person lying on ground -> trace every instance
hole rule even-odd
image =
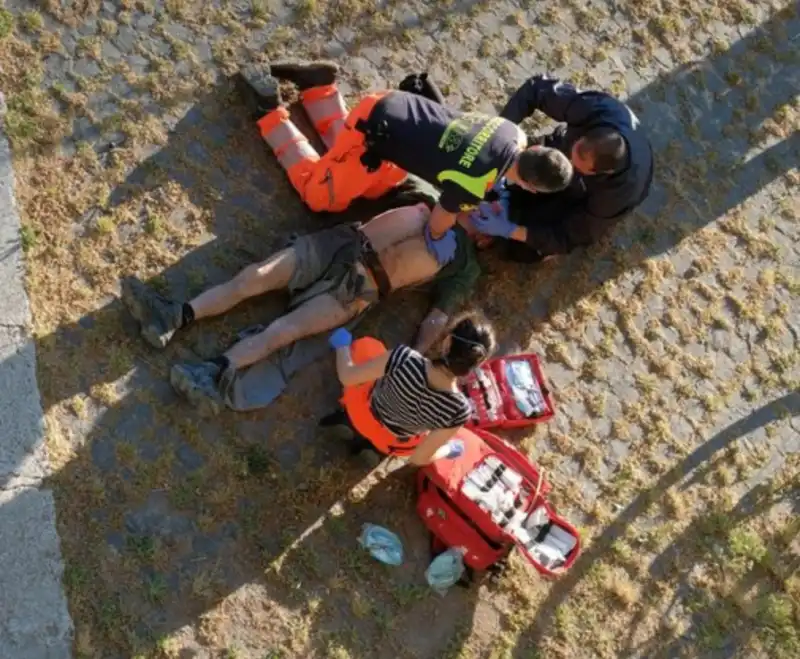
[[[564,254],[597,241],[646,199],[651,187],[654,168],[652,148],[641,122],[626,104],[602,91],[583,91],[558,79],[537,75],[526,81],[509,100],[499,115],[517,124],[538,110],[561,124],[550,133],[530,140],[534,143],[557,149],[570,158],[575,173],[568,187],[552,195],[535,195],[508,180],[509,199],[502,214],[498,214],[501,209],[495,205],[495,212],[475,227],[488,234],[509,240],[508,255],[513,260],[534,262],[551,255]],[[438,102],[444,102],[444,95],[425,73],[409,75],[399,87]]]
[[[428,249],[424,234],[431,212],[425,203],[386,211],[362,226],[356,223],[339,225],[291,240],[288,246],[261,262],[248,266],[228,282],[211,288],[190,301],[184,302],[164,297],[132,276],[122,281],[122,301],[139,324],[143,338],[155,348],[164,348],[178,331],[202,319],[221,315],[245,300],[268,292],[286,289],[290,293],[289,312],[272,322],[262,331],[241,340],[219,357],[200,363],[177,363],[171,369],[170,380],[174,388],[205,413],[218,413],[223,404],[222,392],[238,371],[267,358],[276,351],[300,339],[343,326],[394,291],[431,282],[433,286],[432,309],[420,333],[430,342],[442,332],[442,320],[452,315],[469,296],[481,271],[469,230],[459,224],[453,229],[457,252],[448,264],[442,267]]]
[[[349,113],[336,84],[338,66],[332,62],[280,62],[269,67],[247,66],[237,74],[237,83],[254,114],[260,133],[286,171],[290,181],[311,210],[342,212],[358,197],[376,199],[400,183],[410,173],[442,189],[425,235],[439,263],[444,264],[455,254],[456,242],[452,229],[458,213],[475,207],[501,176],[529,191],[554,192],[565,189],[572,175],[571,164],[559,150],[537,147],[537,157],[527,146],[525,133],[514,123],[499,117],[473,112],[463,113],[413,93],[397,90],[383,91],[367,95]],[[276,78],[297,85],[302,105],[329,151],[320,156],[291,120],[282,99]]]
[[[355,453],[367,445],[384,455],[408,456],[410,464],[420,466],[445,457],[458,457],[460,447],[455,436],[471,416],[471,403],[458,387],[458,379],[466,375],[490,357],[496,346],[494,332],[488,321],[473,312],[461,315],[453,320],[440,340],[435,359],[429,359],[409,346],[401,345],[389,351],[376,339],[366,337],[353,341],[349,331],[340,327],[329,339],[336,352],[337,375],[344,388],[341,408],[319,421],[322,427],[341,426],[351,432]]]

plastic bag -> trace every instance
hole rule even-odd
[[[361,546],[368,550],[373,557],[377,560],[388,565],[396,566],[403,563],[403,548],[401,540],[397,535],[382,527],[371,524],[365,524],[362,529],[362,533],[358,540]]]
[[[450,548],[439,555],[432,561],[425,573],[427,583],[439,594],[444,595],[448,589],[459,581],[465,572],[465,567],[463,559],[465,551],[463,548]]]

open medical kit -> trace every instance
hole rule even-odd
[[[434,555],[450,548],[462,548],[464,563],[470,571],[485,571],[502,564],[514,547],[542,574],[553,577],[562,574],[575,562],[580,550],[580,539],[576,528],[558,514],[547,498],[550,488],[542,471],[521,452],[497,436],[480,429],[462,429],[457,436],[464,442],[464,453],[455,459],[441,459],[420,468],[417,478],[418,500],[416,510],[432,534],[432,547]]]
[[[555,413],[551,395],[545,383],[538,357],[532,353],[499,357],[489,360],[460,380],[460,388],[471,401],[473,413],[467,427],[487,430],[500,428],[504,429],[521,427],[550,420]]]

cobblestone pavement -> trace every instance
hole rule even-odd
[[[800,435],[798,266],[800,29],[796,3],[694,0],[435,2],[370,2],[366,0],[72,2],[7,0],[0,16],[0,85],[6,96],[5,126],[13,144],[43,400],[69,601],[77,656],[264,657],[577,657],[732,656],[736,648],[753,656],[791,656],[800,643],[793,620],[798,598],[797,482]],[[336,399],[332,362],[299,376],[282,399],[266,412],[201,422],[175,399],[165,378],[171,360],[213,353],[247,323],[272,318],[280,303],[265,301],[192,331],[163,355],[147,350],[116,301],[121,274],[153,277],[177,296],[196,292],[277,246],[294,230],[310,231],[325,223],[302,208],[232,92],[227,77],[244,61],[268,61],[289,53],[336,58],[344,68],[347,94],[395,85],[410,71],[428,70],[456,106],[494,111],[529,74],[546,71],[625,96],[648,128],[658,156],[656,187],[645,205],[605,244],[533,270],[488,263],[478,302],[497,324],[504,348],[540,352],[559,407],[555,421],[517,438],[552,475],[560,505],[582,526],[587,550],[571,574],[551,585],[516,561],[499,585],[436,597],[422,587],[427,554],[409,483],[389,477],[375,484],[314,432],[315,418]],[[359,555],[355,539],[364,521],[384,524],[403,535],[410,556],[403,570],[387,571]],[[420,298],[410,294],[368,321],[366,328],[391,341],[407,339],[424,310]]]

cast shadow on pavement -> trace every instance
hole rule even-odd
[[[646,201],[601,244],[533,267],[514,267],[492,262],[481,291],[490,315],[502,328],[503,344],[517,346],[536,333],[538,324],[557,312],[567,310],[608,281],[612,281],[651,258],[664,254],[791,171],[800,158],[800,133],[794,131],[783,137],[773,137],[762,151],[754,150],[752,139],[780,106],[791,102],[800,86],[800,65],[797,44],[800,37],[800,19],[794,6],[788,6],[719,55],[681,66],[661,76],[626,99],[650,134],[655,154],[655,177],[652,192]],[[777,218],[778,228],[792,244],[793,228],[789,220]],[[725,76],[739,75],[741,82],[731,87]]]
[[[379,485],[375,509],[371,491],[360,506],[346,503],[351,489],[365,477],[366,468],[316,429],[316,420],[330,409],[339,392],[331,358],[295,378],[286,393],[266,410],[247,414],[224,413],[217,419],[202,419],[172,392],[167,370],[174,360],[214,355],[247,325],[268,321],[283,311],[280,294],[257,300],[217,321],[197,325],[160,353],[144,345],[133,322],[117,300],[38,341],[38,366],[43,405],[48,410],[69,400],[58,420],[58,444],[75,452],[67,464],[47,480],[56,498],[62,550],[67,565],[65,584],[76,629],[76,648],[102,657],[131,656],[163,645],[163,639],[201,621],[225,598],[258,596],[301,617],[314,629],[307,642],[324,657],[331,642],[357,649],[385,646],[385,657],[398,657],[406,631],[392,622],[438,606],[432,600],[406,612],[408,602],[425,600],[424,573],[427,546],[421,526],[407,514],[391,520],[412,530],[408,551],[416,554],[414,574],[399,570],[401,581],[385,581],[382,592],[370,593],[362,575],[381,582],[375,568],[358,559],[357,539],[363,519],[380,523],[382,514],[396,513],[390,483]],[[307,232],[326,226],[326,220],[307,211],[269,156],[229,86],[223,83],[191,109],[175,128],[166,146],[142,163],[111,196],[111,204],[143,205],[170,180],[186,186],[190,203],[213,219],[208,240],[162,273],[159,282],[175,296],[187,296],[231,276],[241,267],[278,249],[292,231]],[[180,638],[189,652],[196,645],[252,646],[266,651],[270,638],[279,644],[292,633],[281,636],[272,618],[255,624],[261,637],[247,638],[247,628],[223,622],[214,639]],[[422,313],[414,294],[399,295],[386,313],[364,320],[372,333],[399,337],[415,328],[414,313]],[[283,577],[265,577],[265,570],[321,516],[326,524],[285,555]],[[469,619],[475,593],[458,590],[443,608],[460,621]],[[353,614],[339,615],[353,597],[355,578],[368,606],[353,633]],[[346,216],[364,220],[392,204],[388,199],[355,206]],[[451,628],[446,617],[440,635],[427,641],[431,653],[438,656],[440,644],[451,644]],[[306,611],[308,591],[336,604]],[[334,503],[345,498],[344,514],[331,521],[324,516]],[[286,577],[302,582],[304,593],[280,584]]]
[[[537,642],[537,636],[552,626],[558,608],[566,602],[578,584],[589,575],[595,563],[610,552],[613,544],[638,522],[645,518],[653,502],[658,501],[668,489],[679,484],[682,490],[708,477],[714,458],[739,440],[787,414],[792,417],[800,417],[800,391],[794,391],[768,403],[727,427],[706,441],[687,457],[666,473],[649,489],[641,493],[623,509],[582,554],[568,573],[554,584],[543,603],[539,605],[535,623],[518,639],[514,659],[524,659]],[[774,503],[768,485],[757,485],[744,495],[731,514],[731,524],[748,516],[752,517]],[[680,560],[681,547],[697,539],[699,532],[695,528],[705,518],[701,516],[651,564],[651,579],[658,579],[671,559]],[[652,641],[660,648],[667,645],[663,636],[655,634]],[[635,656],[675,656],[675,654],[653,654],[643,653]],[[629,640],[637,632],[637,624],[632,624]],[[754,511],[752,504],[762,502],[763,506]],[[689,566],[683,566],[678,572],[685,574]],[[682,639],[672,639],[671,643],[678,644]],[[799,505],[794,492],[795,508]],[[684,641],[689,635],[683,635]]]

